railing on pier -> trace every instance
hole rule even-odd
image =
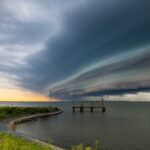
[[[77,108],[78,110],[79,108],[80,112],[84,112],[84,109],[90,109],[91,112],[93,112],[93,110],[97,108],[102,109],[102,112],[105,112],[106,110],[104,103],[104,99],[102,97],[102,101],[100,105],[98,106],[93,105],[93,103],[92,101],[90,106],[84,106],[82,101],[80,105],[81,106],[75,106],[75,102],[73,101],[72,109],[74,113]]]

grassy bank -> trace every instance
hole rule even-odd
[[[46,146],[42,146],[38,144],[34,143],[27,142],[27,141],[23,139],[19,139],[18,137],[10,135],[11,134],[5,133],[0,132],[0,150],[53,150],[50,147]]]
[[[40,107],[0,107],[0,119],[3,118],[11,117],[16,116],[26,115],[30,114],[45,113],[58,111],[58,108],[41,107]]]
[[[13,136],[8,133],[6,133],[0,132],[0,150],[51,150],[53,149],[47,146],[42,146],[36,143],[29,142],[22,138],[18,138],[17,136]],[[96,141],[96,143],[95,148],[89,147],[84,147],[83,144],[80,144],[76,146],[72,146],[71,150],[98,150],[98,141]]]
[[[26,141],[25,139],[19,138],[15,136],[13,136],[8,133],[0,132],[0,150],[51,150],[53,149],[47,146],[42,146],[39,144],[31,142]],[[9,117],[25,115],[30,114],[46,113],[59,111],[59,109],[57,108],[39,107],[0,107],[0,119]],[[96,141],[95,148],[90,147],[86,147],[82,145],[84,144],[80,144],[76,146],[71,146],[70,150],[98,150],[98,141]]]
[[[98,150],[98,141],[96,139],[95,146],[94,148],[87,146],[87,147],[82,144],[82,143],[76,146],[72,146],[71,150]]]

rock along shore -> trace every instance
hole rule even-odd
[[[34,119],[35,119],[48,116],[56,115],[61,113],[64,112],[60,110],[60,111],[48,113],[40,114],[32,115],[25,117],[20,117],[22,118],[15,119],[9,122],[9,125],[8,125],[10,129],[15,130],[15,126],[18,124],[33,120]],[[27,136],[23,136],[25,135],[21,136],[22,137],[29,141],[34,142],[41,145],[47,146],[53,149],[54,150],[65,150],[65,149],[58,147],[54,145],[50,144],[47,143],[31,137]]]

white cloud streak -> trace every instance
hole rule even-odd
[[[126,94],[119,96],[121,95],[116,95],[104,96],[104,99],[108,101],[124,101],[139,102],[150,102],[150,92],[138,92],[140,93],[132,94]]]

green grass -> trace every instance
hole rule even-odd
[[[43,113],[53,112],[58,111],[58,108],[53,108],[49,109],[48,107],[0,107],[0,119],[3,118],[11,117],[16,116],[26,115],[30,114]]]
[[[0,150],[53,150],[50,147],[44,146],[39,145],[39,144],[28,142],[26,140],[18,138],[18,137],[10,135],[11,134],[0,132]],[[49,109],[48,107],[0,107],[0,119],[9,117],[25,115],[30,114],[43,113],[54,112],[60,110],[57,108],[53,108]],[[89,147],[84,147],[83,144],[80,144],[76,146],[72,146],[71,150],[98,150],[98,141],[96,141],[95,146],[95,148]]]
[[[96,140],[95,145],[95,147],[93,148],[88,146],[86,148],[82,143],[76,146],[72,146],[71,150],[98,150],[98,140]]]
[[[29,142],[22,138],[18,138],[17,136],[9,135],[11,134],[7,133],[0,132],[0,150],[51,150],[53,149],[47,146],[42,146],[36,143]],[[98,150],[98,141],[96,141],[95,146],[94,148],[90,147],[84,147],[83,144],[80,144],[76,146],[72,146],[71,150]]]
[[[5,133],[0,132],[0,150],[53,150],[50,147],[46,146],[42,146],[38,144],[34,143],[27,142],[26,140],[18,138],[18,137],[10,135],[11,134]]]

